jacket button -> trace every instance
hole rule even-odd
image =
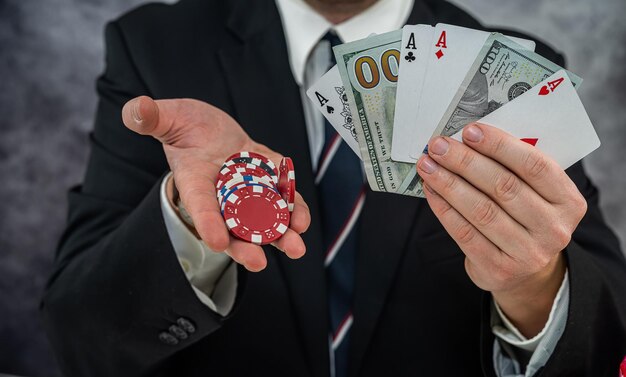
[[[188,335],[186,331],[179,327],[175,325],[171,325],[168,329],[171,334],[172,334],[177,338],[183,340],[188,338]]]
[[[176,345],[179,343],[178,339],[171,334],[167,332],[161,332],[159,335],[159,340],[163,343],[167,344],[168,345]]]
[[[187,333],[192,334],[196,331],[196,329],[193,323],[189,320],[183,317],[180,317],[176,322],[180,327],[180,328],[184,329]]]

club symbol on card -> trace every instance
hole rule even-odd
[[[335,113],[334,112],[334,108],[331,106],[327,106],[326,109],[328,113],[329,114]]]
[[[416,57],[414,56],[413,52],[407,52],[409,53],[405,56],[405,60],[410,63],[411,62],[415,61]]]
[[[439,60],[440,59],[442,58],[444,54],[442,50],[440,50],[442,49],[438,50],[435,54]]]
[[[520,140],[533,146],[537,146],[536,145],[538,141],[538,138],[521,138]]]

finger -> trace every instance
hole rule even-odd
[[[288,229],[282,237],[272,244],[274,246],[278,249],[284,252],[289,258],[294,259],[299,259],[304,255],[306,251],[306,247],[302,239],[298,233],[291,229]]]
[[[215,187],[213,181],[215,174],[207,167],[211,165],[197,159],[190,158],[179,161],[187,168],[174,170],[174,180],[179,191],[180,197],[185,208],[191,217],[198,233],[208,247],[215,251],[224,251],[229,245],[229,234],[220,211],[216,196]]]
[[[143,135],[148,135],[153,137],[165,144],[169,144],[172,138],[176,138],[175,116],[181,105],[188,103],[183,100],[160,100],[156,101],[147,96],[141,96],[130,100],[124,106],[122,110],[122,118],[125,125],[133,131]]]
[[[512,171],[529,185],[540,195],[551,203],[563,203],[571,199],[566,193],[579,193],[574,184],[560,166],[553,160],[544,154],[537,148],[516,138],[509,134],[494,127],[481,124],[473,124],[466,127],[463,131],[463,140],[468,146],[497,161]]]
[[[514,219],[528,229],[534,229],[545,225],[540,219],[550,219],[555,211],[551,204],[546,201],[514,173],[499,163],[464,144],[450,138],[436,137],[429,142],[428,154],[440,165],[464,179],[479,190],[486,194],[493,200]]]
[[[427,185],[425,185],[425,190],[426,198],[433,212],[447,232],[459,246],[467,258],[470,263],[476,266],[480,266],[480,270],[474,269],[474,272],[481,271],[488,271],[492,269],[508,268],[508,266],[511,262],[510,258],[488,239],[482,234],[468,221],[445,200]],[[477,276],[469,276],[476,282],[481,279]],[[486,289],[486,287],[481,286],[481,288]]]
[[[267,265],[267,260],[263,250],[260,246],[247,242],[243,241],[231,236],[230,245],[225,251],[225,253],[238,263],[244,266],[248,270],[252,272],[258,272],[264,269]]]
[[[310,210],[308,206],[300,194],[296,192],[293,212],[291,213],[290,228],[299,234],[304,233],[308,228],[310,224],[311,220]]]
[[[419,175],[423,178],[424,182],[429,186],[466,219],[480,232],[504,252],[511,250],[523,250],[529,236],[527,230],[513,219],[492,200],[486,195],[475,188],[462,178],[439,165],[430,156],[422,156],[417,165]]]
[[[123,122],[128,128],[137,133],[144,135],[152,135],[159,122],[159,110],[155,101],[147,96],[140,96],[130,100],[123,106],[122,113],[122,118]]]

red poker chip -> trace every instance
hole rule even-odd
[[[264,170],[255,165],[251,164],[242,163],[240,164],[234,164],[228,166],[224,165],[218,174],[216,181],[216,188],[220,188],[227,182],[232,178],[232,176],[237,174],[244,175],[249,175],[257,177],[264,177],[277,183],[277,177],[275,179],[271,176]]]
[[[260,245],[272,243],[281,237],[288,229],[290,215],[287,204],[276,191],[261,185],[254,185],[238,189],[235,199],[232,194],[225,202],[223,214],[227,227],[234,236],[245,241]]]
[[[235,186],[223,191],[218,197],[218,203],[220,207],[220,210],[223,214],[225,203],[230,198],[231,201],[235,200],[238,196],[237,195],[237,191],[245,187],[250,186],[262,186],[267,188],[277,193],[279,192],[276,189],[261,182],[254,182],[248,181],[245,183],[241,183]],[[231,195],[235,195],[231,198],[230,197]]]
[[[248,184],[257,184],[262,185],[277,192],[279,191],[270,183],[266,180],[258,179],[255,177],[246,176],[248,177],[234,178],[227,182],[221,189],[217,191],[217,201],[221,208],[223,202],[227,195],[239,186],[243,187]]]
[[[272,161],[266,157],[258,153],[252,152],[247,152],[243,151],[232,155],[226,160],[225,165],[228,165],[234,163],[252,163],[266,170],[269,174],[273,176],[277,176],[277,171],[276,167]]]
[[[281,162],[279,167],[278,186],[277,184],[278,190],[282,197],[288,205],[289,211],[292,212],[294,208],[296,189],[295,170],[292,159],[288,157],[284,157]]]
[[[225,164],[218,174],[216,182],[216,188],[219,190],[223,185],[234,177],[239,175],[244,176],[253,176],[261,178],[267,178],[267,180],[272,181],[274,185],[277,184],[278,180],[277,177],[273,177],[270,175],[263,169],[253,164],[242,163],[226,166]]]
[[[243,151],[238,153],[234,154],[227,159],[227,161],[230,160],[235,160],[241,158],[253,158],[261,160],[263,162],[271,167],[275,170],[276,170],[276,168],[272,161],[268,158],[267,157],[255,152]]]
[[[258,177],[254,175],[249,175],[246,173],[236,173],[231,175],[227,182],[221,183],[221,187],[218,189],[216,185],[217,194],[224,194],[233,187],[241,183],[248,183],[246,182],[255,183],[262,183],[273,188],[276,192],[278,189],[272,180],[272,179],[266,176]]]

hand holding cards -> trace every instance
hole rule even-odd
[[[572,151],[563,161],[574,163],[598,147],[597,136],[573,87],[578,87],[583,80],[533,52],[535,42],[439,23],[436,27],[427,25],[408,25],[402,30],[374,36],[335,47],[334,51],[338,64],[307,92],[312,101],[325,115],[329,121],[363,161],[369,184],[373,190],[423,197],[422,185],[414,164],[433,135],[454,135],[467,124],[484,118],[495,126],[521,137],[540,139],[536,147],[557,160],[568,151]],[[518,98],[560,71],[564,80],[560,85],[570,86],[565,94],[557,93],[545,103],[525,99],[518,103]],[[563,127],[585,131],[585,148],[567,139],[574,137],[572,132],[563,133]],[[342,118],[329,113],[324,100],[335,101],[331,107],[341,109]],[[487,117],[498,109],[497,119]],[[586,116],[567,116],[580,113]],[[559,142],[551,135],[559,135]]]

